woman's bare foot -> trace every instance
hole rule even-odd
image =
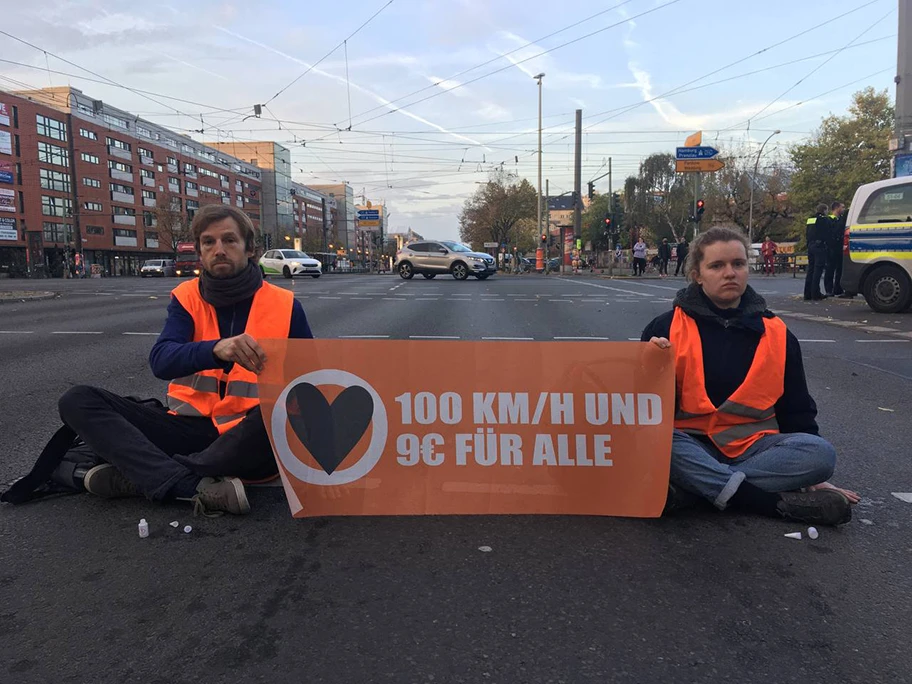
[[[852,505],[857,504],[860,500],[860,495],[853,491],[834,486],[834,485],[828,482],[824,482],[819,484],[808,487],[808,491],[813,491],[827,489],[838,491],[846,497]]]

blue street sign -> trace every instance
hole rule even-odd
[[[379,210],[358,210],[358,218],[363,219],[379,219]]]
[[[680,160],[699,159],[708,159],[717,155],[719,151],[712,147],[706,146],[702,146],[698,147],[676,147],[676,159]]]

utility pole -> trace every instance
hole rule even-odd
[[[546,229],[545,231],[548,237],[545,243],[544,254],[544,273],[549,274],[549,268],[548,264],[550,255],[550,204],[548,198],[550,197],[549,184],[549,179],[545,179],[545,223]]]
[[[608,176],[609,186],[608,190],[609,196],[609,214],[613,223],[616,223],[614,203],[613,193],[612,170],[612,157],[608,158]],[[609,248],[609,275],[613,275],[614,257],[614,243],[613,232],[609,232],[608,246]],[[617,226],[613,225],[612,230],[618,230]]]
[[[532,78],[537,79],[538,89],[538,182],[537,221],[538,235],[542,235],[542,80],[545,75],[544,73],[540,73]]]
[[[900,158],[912,151],[912,46],[908,45],[912,37],[912,0],[898,0],[898,42],[896,86],[894,139],[890,143],[890,150],[894,153],[893,162],[893,176],[908,175],[908,164],[898,164]]]
[[[574,179],[574,240],[581,239],[581,208],[582,203],[581,196],[581,157],[582,135],[582,109],[576,109],[575,142]]]

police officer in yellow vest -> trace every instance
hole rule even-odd
[[[268,338],[312,338],[304,310],[290,291],[264,283],[261,271],[253,260],[256,234],[247,214],[229,205],[217,204],[204,206],[195,215],[191,228],[202,265],[201,276],[174,287],[165,325],[149,356],[154,376],[169,381],[166,410],[139,403],[96,387],[78,386],[68,391],[59,402],[61,418],[106,462],[87,471],[83,482],[87,491],[105,498],[143,495],[152,500],[184,499],[192,501],[198,512],[244,514],[250,510],[243,482],[272,479],[278,471],[262,418],[257,393],[257,377],[267,359],[257,340]]]
[[[804,299],[810,301],[821,300],[825,298],[821,291],[820,284],[826,266],[828,253],[827,246],[832,224],[827,212],[827,204],[819,204],[815,215],[806,220],[806,239],[808,260],[804,290]]]

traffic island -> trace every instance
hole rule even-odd
[[[13,303],[29,301],[38,301],[52,299],[58,297],[59,293],[48,291],[21,291],[16,290],[12,291],[0,291],[0,304],[7,303]]]

